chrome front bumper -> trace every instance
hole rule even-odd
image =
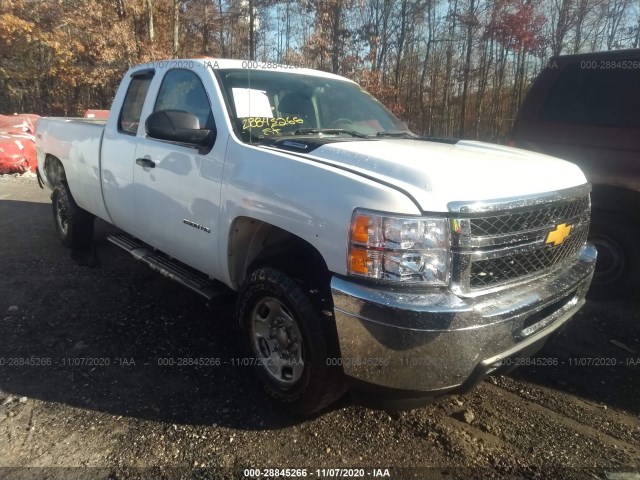
[[[531,347],[542,345],[549,335],[567,321],[584,304],[595,266],[596,249],[587,244],[574,264],[533,280],[490,294],[468,298],[457,296],[447,290],[434,290],[433,294],[391,288],[383,289],[348,281],[340,277],[334,277],[331,283],[341,354],[341,361],[345,374],[361,383],[407,392],[415,392],[417,396],[434,395],[470,387],[485,375],[500,367],[503,359],[521,354],[530,355]]]

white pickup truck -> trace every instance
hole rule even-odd
[[[52,191],[54,222],[64,245],[83,248],[92,242],[94,216],[103,219],[124,232],[108,239],[157,270],[211,300],[223,289],[238,291],[236,317],[252,363],[267,393],[300,414],[313,414],[338,398],[349,386],[400,406],[424,403],[445,394],[466,391],[486,375],[518,364],[517,359],[530,356],[581,307],[592,277],[597,252],[586,242],[590,215],[590,187],[577,166],[548,156],[477,142],[419,138],[355,82],[327,73],[259,62],[197,59],[160,62],[130,68],[117,92],[107,123],[82,119],[42,118],[37,127],[38,176]]]

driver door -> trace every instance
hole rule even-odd
[[[213,277],[218,268],[217,249],[221,180],[224,157],[224,145],[214,137],[211,146],[206,148],[153,138],[146,135],[138,137],[135,154],[134,176],[135,190],[135,218],[143,241],[179,260]],[[200,128],[216,130],[210,100],[202,78],[193,71],[185,69],[171,69],[165,73],[153,106],[148,114],[164,110],[176,110],[192,113],[198,118]],[[205,78],[205,82],[210,82],[211,78]]]

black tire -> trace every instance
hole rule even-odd
[[[318,412],[340,398],[345,391],[341,367],[329,365],[329,359],[339,354],[335,324],[332,312],[322,311],[312,301],[303,288],[285,273],[264,266],[252,272],[244,283],[238,296],[237,317],[242,328],[246,346],[250,356],[254,360],[255,370],[268,395],[279,402],[285,404],[291,412],[298,416],[307,417]],[[302,369],[298,361],[292,368],[286,364],[302,359]],[[268,337],[263,329],[270,330]]]
[[[90,246],[93,238],[94,222],[94,216],[79,207],[75,202],[65,182],[61,182],[54,187],[52,195],[53,216],[55,226],[61,241],[66,247],[77,249]]]
[[[589,241],[597,247],[598,255],[594,277],[589,293],[590,298],[601,299],[636,298],[640,289],[640,231],[637,226],[612,213],[594,211],[592,215],[589,237]]]

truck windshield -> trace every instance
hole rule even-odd
[[[356,84],[347,81],[279,71],[265,71],[250,69],[222,69],[217,71],[219,80],[227,98],[228,110],[236,130],[244,142],[253,143],[274,137],[332,135],[358,138],[382,136],[413,136],[406,126],[376,99]]]

